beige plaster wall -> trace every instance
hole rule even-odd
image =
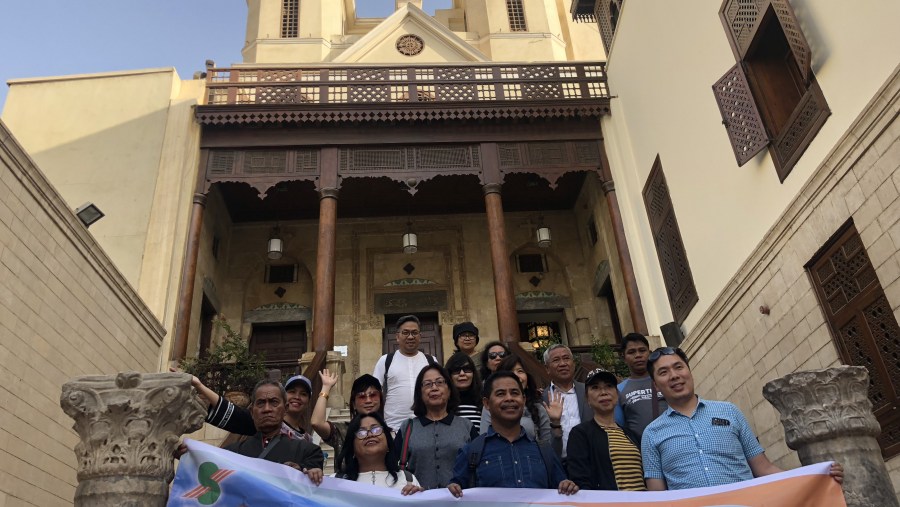
[[[155,372],[164,329],[101,247],[71,212],[70,207],[16,142],[4,123],[0,123],[0,302],[0,442],[0,505],[71,506],[76,486],[76,461],[73,449],[78,439],[72,428],[73,421],[60,410],[59,401],[62,384],[76,376],[88,374],[110,374],[127,370]]]
[[[202,94],[202,85],[188,81],[183,87],[173,68],[11,81],[3,118],[28,152],[37,162],[73,209],[88,201],[94,202],[107,216],[90,227],[90,231],[132,285],[137,286],[152,300],[152,308],[161,319],[166,315],[166,290],[156,290],[165,285],[173,263],[172,255],[153,266],[165,275],[141,284],[143,256],[147,248],[162,254],[170,250],[164,245],[176,231],[171,229],[161,231],[151,223],[154,207],[170,205],[168,213],[155,216],[157,221],[184,223],[187,217],[178,217],[176,209],[184,204],[184,197],[178,190],[183,182],[182,175],[196,172],[196,144],[200,131],[191,120],[191,107]]]
[[[770,156],[765,152],[738,169],[710,87],[735,61],[717,14],[719,3],[703,2],[672,3],[659,0],[625,4],[609,63],[610,90],[617,98],[612,105],[612,116],[605,119],[603,126],[625,222],[651,332],[672,319],[640,193],[657,154],[661,157],[700,299],[684,324],[690,332],[743,262],[814,173],[828,153],[893,70],[900,55],[900,35],[893,22],[900,14],[900,3],[862,3],[851,9],[833,2],[793,1],[813,53],[812,67],[833,113],[783,184],[779,183]]]

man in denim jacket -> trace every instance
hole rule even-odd
[[[465,446],[459,451],[448,490],[456,497],[461,497],[463,489],[478,487],[521,488],[548,489],[555,488],[562,494],[570,495],[578,491],[577,484],[567,479],[558,457],[549,447],[542,449],[523,429],[520,424],[525,402],[522,386],[514,373],[506,371],[493,373],[485,382],[483,392],[483,403],[491,415],[491,426],[488,431]]]

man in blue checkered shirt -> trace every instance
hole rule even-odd
[[[645,479],[648,490],[676,490],[729,484],[783,471],[769,460],[741,411],[732,403],[700,399],[694,392],[694,383],[686,355],[681,349],[666,347],[655,350],[648,359],[648,369],[657,387],[664,395],[669,408],[646,427],[641,444]],[[831,469],[831,476],[840,484],[843,479],[843,467],[835,462]]]

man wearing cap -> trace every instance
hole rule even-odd
[[[661,347],[648,356],[648,368],[652,378],[667,400],[669,408],[645,428],[641,447],[646,484],[649,490],[672,490],[725,485],[783,471],[769,460],[740,409],[729,402],[705,400],[695,395],[694,382],[686,354],[679,348]],[[842,465],[833,463],[830,474],[838,483],[842,483],[844,474]]]
[[[577,484],[580,489],[597,490],[620,490],[641,491],[646,490],[641,463],[641,453],[635,437],[632,433],[617,424],[614,415],[618,400],[617,379],[613,373],[601,368],[597,368],[588,373],[585,383],[587,400],[593,412],[592,419],[577,425],[570,432],[567,447],[567,469],[569,478]]]
[[[480,340],[478,328],[471,322],[463,322],[453,326],[453,339],[457,350],[466,354],[473,358],[476,363],[476,368],[479,366],[475,350]]]
[[[288,438],[281,430],[288,400],[285,390],[279,382],[272,380],[263,380],[256,385],[251,398],[250,411],[252,419],[257,431],[254,435],[242,441],[236,442],[226,447],[227,450],[249,457],[262,459],[290,466],[306,473],[313,482],[317,483],[321,482],[324,457],[320,448],[304,439]]]
[[[644,429],[653,420],[668,408],[661,392],[653,387],[653,383],[647,370],[647,359],[650,353],[649,343],[646,337],[639,333],[630,333],[623,337],[621,351],[622,357],[630,372],[630,376],[618,384],[619,401],[616,412],[616,423],[630,431],[636,436],[636,442],[640,443]],[[656,396],[654,400],[654,391]]]
[[[397,330],[396,337],[398,348],[395,352],[381,356],[375,365],[373,376],[381,382],[384,396],[384,412],[385,420],[392,431],[396,432],[402,423],[413,416],[412,408],[414,397],[414,387],[416,378],[420,371],[431,362],[438,362],[432,356],[428,356],[419,350],[420,338],[420,321],[415,315],[406,315],[399,318],[396,325]]]

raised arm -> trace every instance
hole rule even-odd
[[[311,427],[323,440],[327,441],[333,432],[330,424],[326,419],[327,403],[327,398],[331,390],[337,382],[338,376],[336,372],[332,373],[327,368],[319,372],[319,374],[322,384],[321,392],[317,399],[311,415]]]

